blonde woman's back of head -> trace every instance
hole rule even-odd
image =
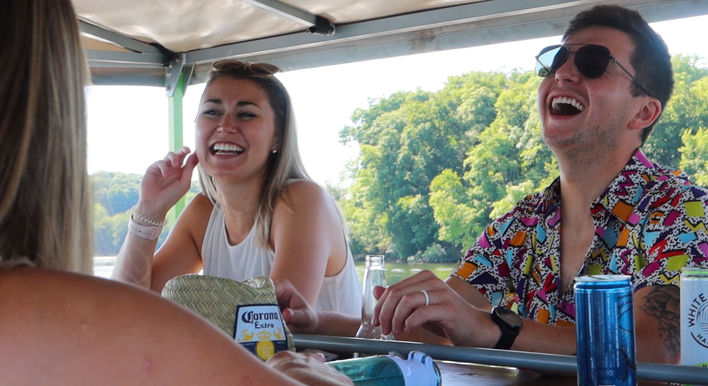
[[[295,385],[295,381],[269,368],[206,320],[157,295],[131,285],[56,270],[90,271],[90,209],[86,170],[86,137],[83,87],[85,64],[79,42],[77,21],[69,0],[3,0],[0,16],[0,192],[0,268],[6,268],[24,264],[46,269],[0,269],[0,353],[1,384],[41,384],[64,385],[87,384],[115,385],[134,384],[262,384]],[[318,373],[335,380],[327,384],[340,384],[347,379],[321,363]]]
[[[77,20],[69,0],[5,0],[0,15],[0,90],[0,149],[0,265],[5,266],[28,264],[38,267],[67,270],[89,273],[91,269],[91,244],[90,199],[86,169],[86,131],[83,86],[86,80],[86,67],[79,41]]]

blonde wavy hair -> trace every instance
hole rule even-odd
[[[91,273],[92,259],[91,241],[92,231],[90,212],[91,204],[86,166],[86,132],[84,92],[83,87],[87,79],[86,63],[80,44],[77,19],[69,0],[5,0],[0,15],[0,91],[0,214],[0,266],[7,267],[22,265],[87,273]]]
[[[257,230],[256,237],[257,243],[263,247],[268,248],[268,241],[270,237],[270,229],[275,201],[281,192],[294,180],[311,180],[302,162],[298,146],[295,120],[289,94],[280,81],[273,75],[281,70],[273,65],[265,63],[248,63],[232,60],[216,62],[209,76],[206,88],[215,78],[228,77],[251,80],[261,86],[267,94],[269,102],[275,113],[275,132],[278,151],[270,156],[268,160],[268,168],[261,198],[258,208],[255,225]],[[220,203],[220,197],[212,176],[208,175],[200,164],[199,169],[199,179],[202,191],[213,203]]]

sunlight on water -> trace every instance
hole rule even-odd
[[[447,264],[443,263],[433,264],[429,263],[411,264],[387,263],[385,265],[385,271],[386,281],[388,285],[394,284],[406,278],[424,270],[430,270],[440,279],[445,280],[450,275],[451,271],[455,268],[456,264],[449,263]],[[361,263],[357,263],[356,267],[359,278],[363,283],[364,266],[363,262]]]
[[[106,278],[110,278],[112,273],[115,262],[116,256],[102,256],[100,257],[94,257],[93,272],[94,276]]]

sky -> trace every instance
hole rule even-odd
[[[345,146],[339,142],[339,133],[344,127],[352,125],[351,115],[358,108],[367,108],[372,100],[386,97],[398,91],[436,91],[442,88],[449,77],[472,71],[525,71],[533,69],[535,56],[541,48],[559,42],[560,36],[461,49],[435,52],[286,72],[277,75],[291,95],[298,127],[298,141],[305,166],[313,179],[323,185],[342,185],[342,175],[347,163],[353,161],[358,153],[358,147],[352,144]],[[100,171],[107,171],[142,174],[150,164],[164,157],[168,150],[168,116],[167,99],[164,88],[128,86],[90,86],[87,93],[88,125],[88,170],[90,174]],[[693,54],[703,58],[700,65],[708,68],[708,46],[703,39],[708,35],[708,15],[655,23],[651,26],[664,38],[671,54]],[[204,85],[194,85],[187,88],[184,99],[184,144],[193,149],[194,119]]]

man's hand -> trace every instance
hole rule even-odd
[[[486,347],[493,347],[500,335],[500,330],[491,320],[487,311],[476,307],[469,303],[451,287],[429,271],[423,271],[389,287],[381,294],[381,288],[374,292],[380,296],[374,311],[374,325],[381,325],[383,334],[392,333],[397,336],[402,333],[413,334],[420,326],[437,335],[446,337],[455,345]],[[423,290],[428,294],[427,298]]]

